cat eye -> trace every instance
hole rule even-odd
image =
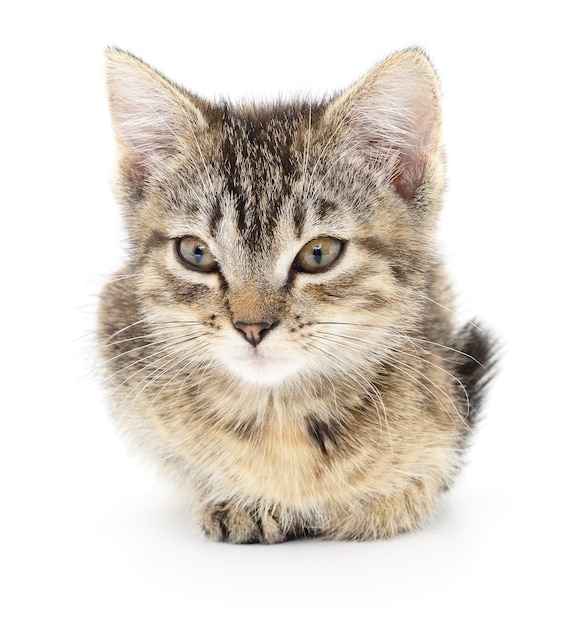
[[[195,237],[190,236],[181,238],[176,241],[176,248],[177,254],[181,261],[189,268],[197,271],[208,272],[214,272],[217,268],[217,262],[207,246],[203,241]]]
[[[307,273],[319,273],[324,271],[331,267],[340,257],[344,248],[344,244],[341,240],[331,237],[321,237],[308,242],[300,251],[294,261],[294,266],[296,270]]]

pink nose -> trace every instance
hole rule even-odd
[[[261,342],[272,326],[272,322],[264,321],[253,323],[238,321],[233,325],[244,334],[245,339],[255,347]]]

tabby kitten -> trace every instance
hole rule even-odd
[[[264,105],[213,104],[185,91],[128,53],[115,49],[107,51],[107,80],[112,121],[119,148],[116,194],[123,211],[129,242],[129,263],[103,290],[99,317],[100,351],[116,419],[130,439],[178,478],[196,499],[201,526],[211,539],[239,543],[272,543],[305,536],[358,540],[388,537],[421,526],[459,471],[463,452],[476,417],[490,359],[489,341],[471,324],[456,329],[450,292],[435,250],[435,229],[444,185],[440,97],[436,76],[425,56],[413,50],[391,55],[345,92],[321,103],[302,101]]]

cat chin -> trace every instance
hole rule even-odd
[[[229,371],[237,377],[246,382],[253,384],[274,386],[282,383],[293,376],[301,370],[302,364],[297,360],[293,358],[262,354],[255,350],[248,356],[231,356],[226,359],[225,363]]]

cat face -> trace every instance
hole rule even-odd
[[[363,376],[392,352],[396,341],[417,317],[423,300],[418,298],[431,262],[431,233],[442,184],[436,143],[438,118],[436,90],[421,98],[423,70],[387,68],[383,87],[378,72],[328,103],[236,107],[211,105],[179,89],[128,54],[114,52],[109,73],[112,115],[121,151],[117,190],[126,215],[139,311],[160,351],[170,353],[171,367],[190,376],[210,375],[258,385],[298,384],[299,378],[328,379]]]

